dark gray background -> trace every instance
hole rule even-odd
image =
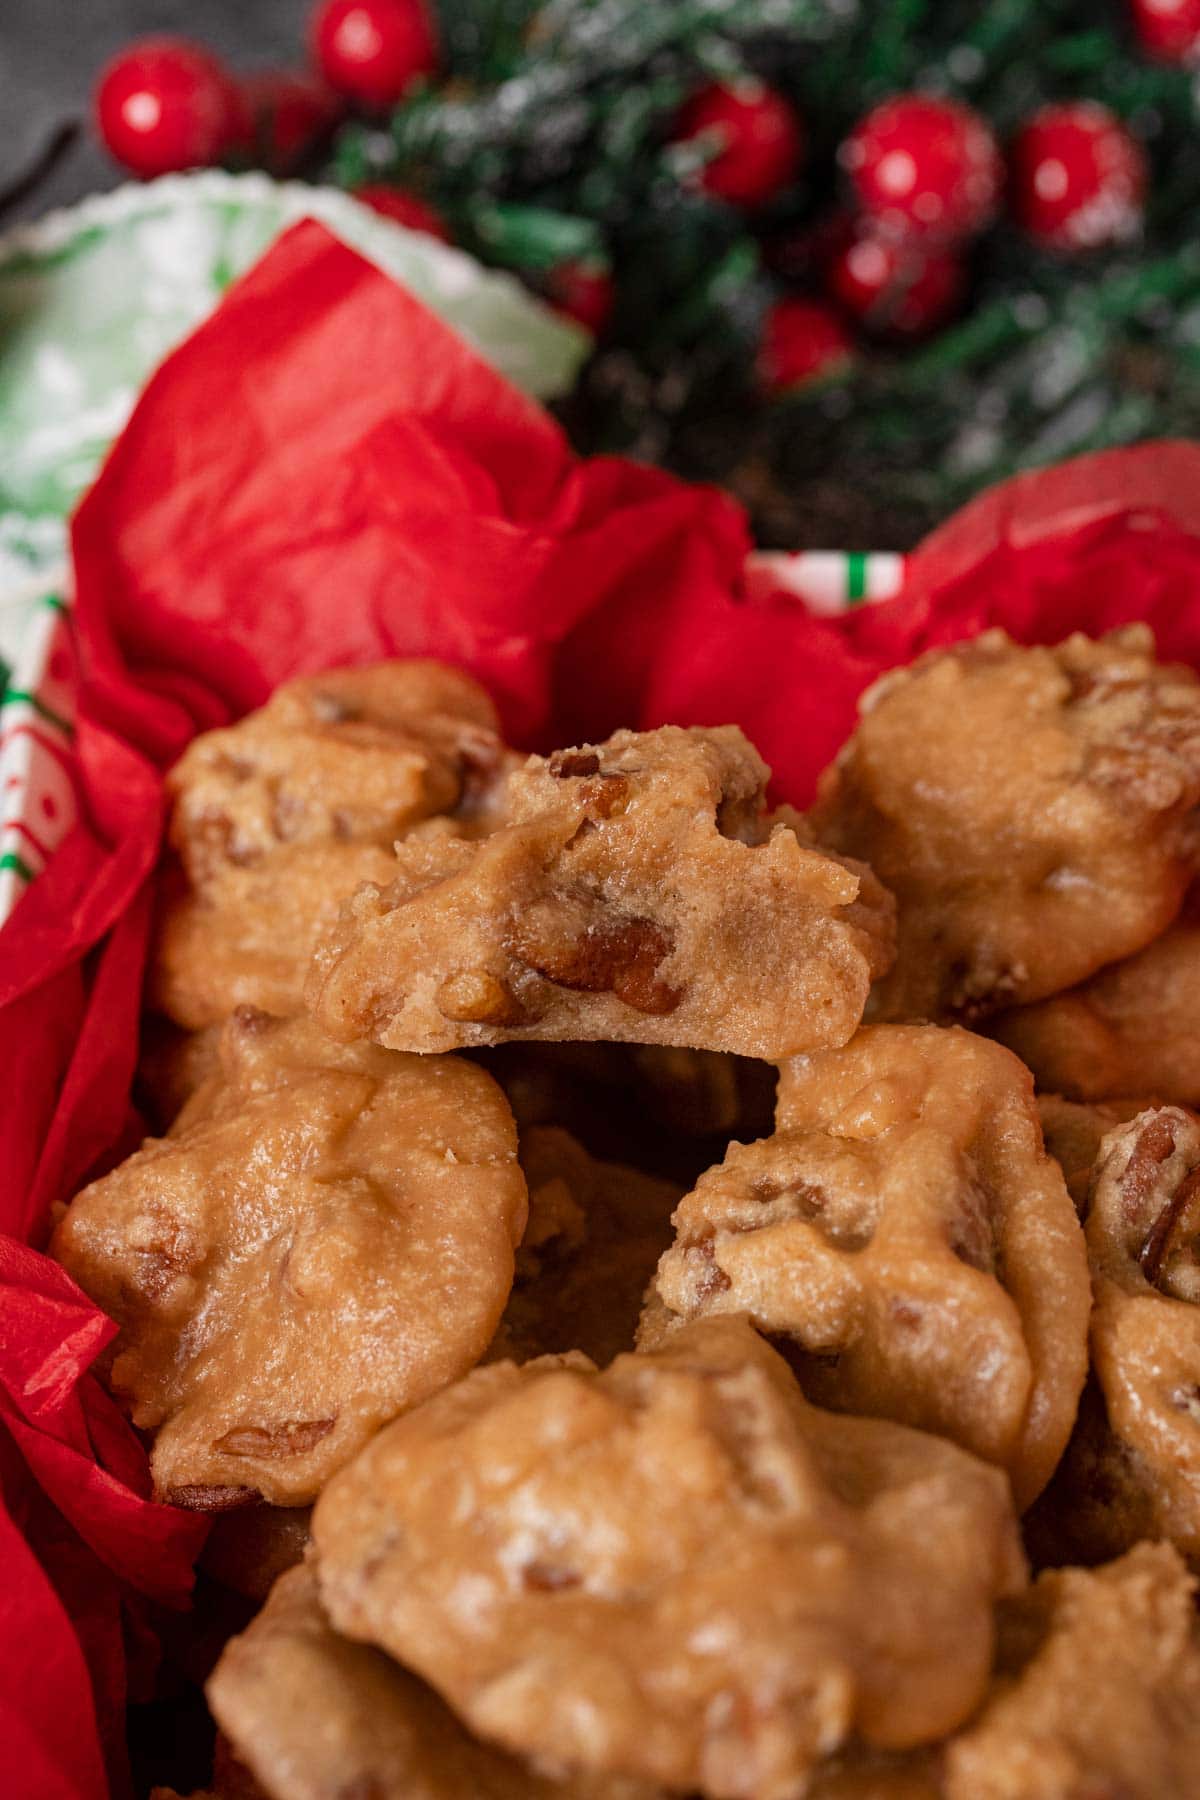
[[[157,32],[176,32],[202,40],[241,69],[297,65],[304,60],[309,0],[97,0],[0,0],[0,189],[27,165],[57,122],[77,115],[87,120],[85,136],[54,175],[11,216],[30,216],[123,179],[97,142],[90,121],[90,96],[96,73],[107,59],[136,36]]]

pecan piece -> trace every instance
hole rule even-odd
[[[1200,1156],[1185,1114],[1174,1108],[1143,1115],[1137,1123],[1128,1159],[1117,1180],[1116,1195],[1128,1235],[1126,1241],[1145,1279],[1165,1294],[1188,1300],[1196,1298],[1200,1215]]]
[[[628,803],[630,792],[630,782],[626,775],[615,772],[600,771],[596,776],[584,782],[579,791],[579,801],[601,818],[610,818],[623,811]]]
[[[697,1303],[701,1304],[715,1295],[729,1290],[732,1285],[729,1275],[717,1265],[715,1239],[711,1234],[692,1245],[687,1246],[684,1253],[686,1261],[692,1265],[695,1297]]]
[[[567,750],[554,752],[550,757],[547,765],[550,774],[559,779],[569,779],[597,775],[600,770],[600,757],[595,751]]]
[[[674,949],[671,937],[650,918],[601,913],[572,930],[580,909],[566,904],[569,926],[553,903],[520,924],[514,936],[514,947],[524,962],[548,980],[572,990],[593,993],[611,992],[621,1002],[644,1014],[658,1016],[669,1014],[680,1004],[683,992],[659,977],[658,970]]]
[[[334,1427],[335,1418],[282,1422],[268,1426],[251,1425],[232,1428],[213,1442],[213,1449],[227,1455],[274,1459],[304,1454],[316,1446]]]
[[[1121,1197],[1126,1212],[1132,1221],[1140,1220],[1147,1200],[1159,1176],[1160,1167],[1174,1152],[1176,1144],[1173,1120],[1167,1112],[1154,1113],[1139,1134],[1121,1182]]]
[[[500,1025],[518,1025],[525,1019],[524,1009],[503,982],[485,969],[463,970],[447,978],[439,987],[436,998],[438,1007],[445,1018],[460,1022]]]
[[[1166,1291],[1177,1291],[1185,1265],[1190,1264],[1194,1270],[1197,1262],[1197,1238],[1200,1219],[1193,1215],[1193,1203],[1200,1192],[1200,1166],[1189,1171],[1162,1207],[1141,1250],[1139,1261],[1148,1281]],[[1178,1297],[1192,1298],[1191,1291],[1178,1293]]]
[[[278,1022],[272,1015],[261,1009],[250,1005],[239,1005],[233,1011],[232,1018],[235,1022],[237,1031],[242,1037],[256,1037],[268,1034]]]
[[[128,1286],[131,1293],[151,1301],[159,1300],[178,1282],[194,1275],[203,1262],[203,1251],[189,1228],[160,1207],[152,1206],[147,1209],[147,1217],[131,1231],[129,1248],[136,1260]]]
[[[480,812],[504,772],[506,751],[503,742],[495,732],[481,727],[475,729],[465,722],[458,736],[456,760],[460,785],[459,810],[467,819]]]
[[[582,1582],[582,1576],[576,1571],[557,1565],[539,1561],[535,1561],[526,1565],[522,1571],[523,1584],[527,1590],[542,1593],[554,1593],[578,1588]]]
[[[245,1486],[222,1486],[210,1484],[194,1484],[170,1487],[164,1497],[167,1503],[188,1510],[215,1513],[224,1513],[260,1503],[261,1496],[256,1488]]]

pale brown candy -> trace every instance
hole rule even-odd
[[[1162,1101],[1196,1106],[1200,1101],[1200,926],[1190,922],[1171,928],[1135,956],[1104,969],[1082,985],[1033,1005],[1004,1013],[991,1023],[991,1032],[1027,1062],[1039,1084],[1077,1101],[1106,1101],[1132,1093],[1153,1094]]]
[[[1053,1549],[1089,1559],[1113,1554],[1144,1536],[1168,1538],[1200,1566],[1200,1121],[1181,1107],[1148,1110],[1105,1137],[1093,1175],[1086,1228],[1094,1290],[1091,1345],[1095,1385],[1061,1469],[1047,1497],[1039,1532]]]
[[[1046,1483],[1069,1436],[1085,1374],[1089,1287],[1083,1238],[1059,1168],[1044,1152],[1030,1077],[1009,1052],[960,1028],[930,1026],[866,1026],[845,1048],[787,1062],[781,1070],[776,1135],[752,1145],[732,1144],[724,1163],[706,1173],[675,1211],[676,1241],[660,1263],[640,1342],[659,1342],[682,1320],[743,1312],[788,1351],[811,1398],[824,1405],[935,1431],[1008,1470],[1022,1506]]]
[[[507,780],[504,824],[482,840],[412,839],[398,844],[392,884],[358,892],[314,960],[307,1003],[329,1031],[344,1038],[366,1036],[394,1048],[433,1051],[522,1039],[626,1041],[722,1050],[767,1058],[846,1040],[861,1017],[870,983],[891,959],[891,904],[868,871],[814,849],[792,821],[773,821],[764,809],[767,768],[736,728],[690,731],[667,727],[648,733],[617,732],[608,742],[531,759]]]
[[[152,1007],[192,1031],[219,1025],[236,1007],[247,1006],[287,1018],[303,1012],[303,984],[316,944],[336,922],[344,899],[364,882],[385,879],[391,867],[391,854],[378,845],[329,843],[280,848],[264,865],[229,871],[202,889],[189,888],[177,868],[164,871],[148,975],[148,1001]]]
[[[885,1422],[837,1417],[810,1407],[786,1366],[744,1320],[713,1320],[683,1329],[661,1353],[621,1356],[601,1374],[582,1356],[485,1367],[383,1431],[321,1496],[313,1526],[323,1603],[339,1631],[389,1650],[438,1689],[473,1732],[561,1772],[619,1773],[723,1800],[802,1800],[813,1767],[857,1732],[870,1745],[898,1750],[934,1740],[963,1721],[985,1692],[991,1660],[994,1598],[1022,1587],[1025,1572],[1005,1477],[947,1442]]]
[[[229,728],[208,732],[195,739],[171,771],[167,784],[174,801],[169,837],[190,879],[200,885],[232,867],[251,867],[286,844],[370,842],[386,847],[418,820],[457,808],[489,784],[504,762],[493,704],[474,680],[441,664],[424,661],[397,661],[330,671],[284,684],[264,706]]]
[[[468,677],[436,663],[413,661],[338,670],[286,684],[261,708],[232,727],[203,734],[192,743],[167,778],[173,805],[168,839],[180,862],[164,889],[150,975],[151,1002],[188,1029],[218,1022],[241,1003],[283,1015],[300,1011],[304,977],[314,945],[335,922],[341,902],[362,882],[388,879],[394,840],[437,815],[467,833],[485,828],[494,792],[511,760],[498,735],[495,711],[482,689]]]
[[[1152,635],[1141,625],[1093,641],[1077,634],[1054,648],[1019,648],[999,630],[928,656],[883,678],[862,700],[859,726],[823,780],[812,820],[821,842],[869,862],[899,903],[899,948],[895,966],[873,997],[872,1018],[954,1017],[970,1020],[1074,986],[1104,965],[1139,951],[1173,921],[1197,862],[1198,838],[1194,812],[1200,797],[1200,683],[1189,669],[1156,663]]]
[[[180,1503],[218,1511],[260,1497],[276,1505],[304,1506],[380,1424],[468,1370],[483,1352],[503,1312],[527,1208],[512,1119],[502,1093],[482,1071],[456,1059],[406,1058],[365,1045],[333,1045],[312,1024],[238,1013],[225,1029],[219,1073],[195,1091],[166,1139],[154,1140],[75,1199],[55,1234],[51,1250],[119,1326],[108,1377],[139,1427],[155,1433],[151,1461],[157,1492]]]
[[[999,1666],[993,1692],[981,1713],[945,1748],[942,1777],[945,1800],[1194,1800],[1200,1789],[1200,1648],[1194,1603],[1194,1584],[1177,1554],[1167,1545],[1142,1544],[1120,1560],[1094,1571],[1068,1569],[1044,1573],[1026,1595],[1003,1606]]]
[[[577,1348],[602,1365],[632,1346],[644,1295],[659,1257],[671,1240],[671,1213],[681,1191],[678,1186],[623,1165],[594,1159],[568,1132],[553,1126],[530,1126],[520,1133],[520,1158],[529,1190],[529,1220],[517,1257],[513,1290],[487,1358],[523,1360]]]
[[[226,1771],[239,1765],[265,1800],[655,1800],[659,1790],[620,1780],[553,1781],[491,1746],[475,1741],[434,1692],[381,1652],[337,1635],[322,1612],[311,1567],[299,1567],[279,1579],[264,1609],[243,1634],[230,1641],[205,1690],[228,1749],[221,1760]]]

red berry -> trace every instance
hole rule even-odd
[[[1012,204],[1019,223],[1045,246],[1065,250],[1084,250],[1119,242],[1137,233],[1148,176],[1144,151],[1117,117],[1104,105],[1086,101],[1045,106],[1019,130],[1011,149]]]
[[[313,16],[311,31],[314,55],[327,81],[338,92],[368,108],[380,111],[396,104],[417,80],[434,72],[439,58],[434,24],[423,0],[324,0]]]
[[[954,251],[917,242],[862,236],[833,256],[826,270],[826,284],[831,295],[866,331],[886,337],[915,338],[933,331],[958,309],[966,287],[965,267]]]
[[[767,312],[757,360],[758,383],[770,394],[777,395],[846,373],[853,359],[853,343],[838,316],[823,303],[796,298],[785,298],[776,302]]]
[[[1130,0],[1135,30],[1142,47],[1151,55],[1168,62],[1185,63],[1200,61],[1200,0]]]
[[[802,161],[805,140],[799,115],[783,96],[759,80],[747,77],[730,84],[710,84],[693,95],[678,114],[673,141],[713,150],[695,179],[706,192],[737,206],[755,207],[773,198],[794,179]]]
[[[615,288],[610,272],[602,265],[569,260],[550,271],[546,281],[546,298],[555,310],[579,323],[594,336],[602,335],[611,317],[615,299]]]
[[[838,153],[859,204],[877,232],[955,242],[980,232],[996,211],[1004,170],[996,140],[982,116],[957,102],[916,94],[899,96],[874,108],[843,143]]]
[[[366,185],[353,190],[356,198],[379,214],[395,221],[411,230],[423,232],[445,243],[451,243],[451,234],[444,220],[434,207],[417,195],[402,189],[381,185]]]
[[[95,112],[100,135],[112,156],[134,174],[147,178],[218,162],[233,143],[238,131],[239,107],[235,83],[222,64],[201,47],[179,38],[160,37],[141,40],[108,64],[101,76],[95,94]]]
[[[244,122],[238,138],[238,148],[273,173],[285,175],[293,171],[332,128],[341,113],[341,102],[323,82],[306,72],[279,71],[252,75],[238,84]]]

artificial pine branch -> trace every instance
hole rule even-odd
[[[334,170],[347,185],[384,178],[426,193],[466,247],[539,283],[563,261],[605,259],[613,267],[618,303],[609,336],[572,409],[572,426],[593,446],[628,448],[740,485],[773,535],[812,541],[811,524],[787,497],[828,487],[832,468],[894,540],[909,534],[987,481],[1031,461],[1147,434],[1200,433],[1200,249],[1194,241],[1200,198],[1200,121],[1192,72],[1149,60],[1132,39],[1126,0],[547,0],[440,0],[450,67],[443,85],[412,97],[382,131],[356,127],[341,136]],[[991,231],[973,253],[970,306],[959,322],[918,349],[866,349],[851,375],[767,408],[753,398],[752,361],[763,311],[777,287],[778,246],[827,216],[837,193],[836,145],[878,99],[914,88],[952,95],[982,110],[1001,139],[1047,100],[1097,98],[1128,122],[1149,149],[1153,171],[1140,242],[1074,259],[1039,250],[1008,226]],[[807,164],[795,189],[754,217],[717,203],[689,179],[703,153],[670,142],[679,104],[703,82],[759,73],[796,103],[809,135]]]

